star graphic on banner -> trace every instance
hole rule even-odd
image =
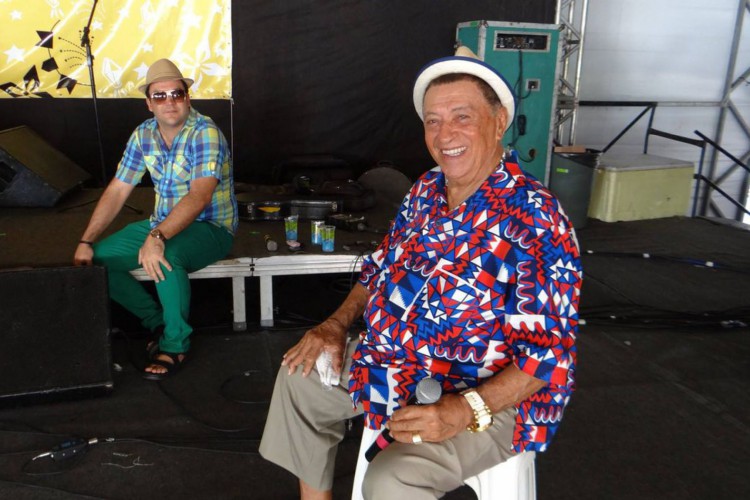
[[[179,2],[179,0],[167,0],[167,1],[163,3],[166,3],[168,7],[173,8],[178,6]]]
[[[37,31],[37,35],[39,36],[40,40],[35,46],[43,47],[49,49],[53,49],[53,37],[54,33],[51,31]]]
[[[143,79],[145,78],[148,70],[148,66],[144,63],[142,62],[140,66],[136,68],[135,69],[138,75],[138,80]]]
[[[49,58],[43,62],[42,65],[42,69],[47,72],[49,72],[54,71],[58,69],[57,61],[53,58]]]
[[[12,20],[21,20],[22,18],[22,13],[19,11],[16,10],[12,11],[10,15]]]
[[[153,45],[148,43],[145,43],[141,45],[141,47],[143,52],[149,53],[153,52]]]
[[[196,15],[194,12],[188,12],[183,15],[183,25],[187,28],[195,28],[200,26],[202,20],[201,16]]]
[[[60,73],[60,77],[57,85],[57,89],[66,88],[70,95],[78,82],[76,80]]]
[[[40,81],[36,67],[32,66],[26,74],[24,75],[23,80],[26,87],[32,91],[37,89],[40,85]]]
[[[10,63],[15,60],[19,62],[23,62],[24,51],[14,45],[9,50],[3,51],[8,57],[6,63]]]
[[[96,20],[92,22],[91,29],[92,31],[97,30],[101,31],[103,28],[103,23],[100,21]]]
[[[129,16],[129,11],[127,7],[121,8],[118,12],[120,18],[128,18]]]

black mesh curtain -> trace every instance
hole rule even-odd
[[[456,27],[459,22],[482,20],[522,22],[552,22],[554,18],[554,0],[460,1],[453,0],[313,1],[287,0],[270,2],[234,2],[233,21],[234,57],[233,81],[235,104],[235,153],[238,164],[248,166],[253,178],[263,180],[278,163],[300,155],[333,154],[370,164],[380,161],[391,161],[411,178],[433,166],[423,142],[421,125],[412,105],[411,88],[417,71],[431,59],[452,54]]]
[[[390,161],[411,178],[433,166],[423,142],[421,125],[411,103],[411,87],[417,71],[431,59],[452,54],[457,23],[475,20],[546,23],[554,21],[555,0],[356,0],[239,0],[232,2],[234,107],[227,101],[192,101],[198,110],[212,117],[227,135],[234,137],[235,175],[240,182],[271,182],[274,167],[293,158],[319,154],[340,157],[351,163],[371,166],[380,161]],[[0,99],[0,130],[25,124],[97,178],[100,168],[93,111],[89,99],[18,99]],[[131,131],[150,114],[141,99],[101,99],[99,105],[108,175],[112,176]]]

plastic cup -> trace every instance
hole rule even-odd
[[[285,228],[285,232],[286,240],[292,241],[296,241],[298,238],[298,215],[291,215],[284,218]]]
[[[311,243],[314,244],[321,245],[322,243],[321,229],[325,222],[321,220],[311,220]]]
[[[335,226],[331,225],[321,225],[322,247],[323,252],[334,252]]]

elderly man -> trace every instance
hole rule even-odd
[[[188,89],[194,80],[185,77],[169,59],[160,59],[147,70],[146,82],[138,89],[145,93],[147,106],[154,116],[143,123],[133,132],[113,178],[98,203],[75,251],[74,260],[76,265],[98,264],[107,267],[110,297],[138,317],[145,328],[153,332],[155,337],[148,347],[149,357],[144,377],[151,380],[160,380],[175,373],[185,361],[190,345],[189,336],[193,329],[189,326],[190,284],[187,275],[223,257],[230,251],[237,226],[237,208],[234,193],[230,151],[225,137],[212,120],[191,108]],[[156,192],[154,210],[149,219],[133,223],[99,242],[95,242],[115,218],[147,170]],[[155,282],[158,302],[128,273],[140,265]]]
[[[366,425],[376,429],[386,426],[395,442],[376,455],[368,467],[362,493],[368,499],[437,498],[461,485],[468,478],[525,450],[545,451],[556,431],[573,389],[578,302],[582,275],[573,228],[550,192],[520,168],[514,155],[506,155],[500,142],[514,115],[514,101],[510,86],[496,71],[462,48],[457,56],[436,60],[424,67],[414,85],[414,105],[424,124],[426,146],[439,166],[421,176],[406,197],[389,232],[377,250],[364,262],[360,279],[342,305],[324,323],[308,331],[283,357],[260,450],[264,457],[292,471],[299,479],[302,498],[330,498],[336,446],[345,433],[343,420],[364,412]],[[349,388],[323,391],[314,367],[321,352],[329,353]],[[442,386],[442,396],[434,405],[405,405],[421,378],[434,377]],[[347,328],[363,313],[368,328],[344,353]]]

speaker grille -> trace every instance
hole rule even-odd
[[[11,399],[50,396],[83,396],[90,391],[105,392],[112,388],[109,306],[106,284],[106,271],[101,267],[68,267],[0,272],[0,345],[0,403]]]

